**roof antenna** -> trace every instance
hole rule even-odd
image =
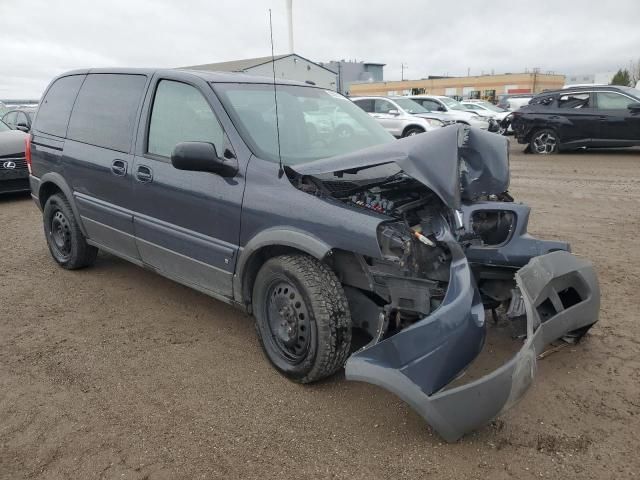
[[[276,126],[278,151],[279,165],[278,178],[281,178],[284,173],[281,151],[280,140],[279,124],[278,109],[277,99],[276,78],[275,67],[274,46],[273,39],[272,16],[271,9],[269,9],[270,36],[271,42],[272,71],[273,73],[273,85],[275,105]]]

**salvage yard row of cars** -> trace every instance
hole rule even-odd
[[[54,262],[69,270],[92,266],[100,249],[242,309],[254,317],[262,350],[275,369],[295,382],[312,383],[345,368],[346,378],[380,385],[406,401],[448,442],[482,426],[511,406],[526,392],[536,372],[536,359],[548,343],[562,338],[577,342],[598,319],[600,295],[595,270],[588,260],[571,255],[568,242],[536,239],[527,233],[529,208],[509,195],[508,140],[503,136],[460,122],[461,117],[431,116],[450,111],[398,97],[350,99],[313,85],[237,74],[181,70],[99,69],[68,72],[53,80],[45,92],[29,134],[10,129],[24,143],[31,195],[41,212],[46,243]],[[487,334],[486,310],[509,324],[520,350],[495,371],[462,384],[458,380],[483,350]],[[418,122],[424,133],[381,124],[378,113]],[[418,97],[460,112],[445,98]]]

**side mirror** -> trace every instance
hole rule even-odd
[[[27,124],[20,122],[22,123],[18,123],[15,128],[18,130],[25,132],[29,132],[29,128]]]
[[[441,105],[442,106],[439,106],[437,110],[441,112],[445,112],[447,111],[445,107]]]
[[[237,172],[237,167],[231,159],[225,159],[218,156],[215,146],[211,143],[205,142],[182,142],[175,146],[171,156],[171,162],[175,169],[190,171],[197,171],[214,173],[224,177],[233,177]]]
[[[397,116],[401,114],[400,113],[399,110],[395,109],[392,109],[387,112],[388,114]]]
[[[627,109],[634,113],[640,113],[640,103],[630,103],[629,105],[628,103]]]

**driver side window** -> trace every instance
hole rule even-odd
[[[386,100],[375,100],[375,113],[387,113],[392,110],[397,110],[395,106],[388,101]]]
[[[603,110],[621,110],[626,109],[628,105],[636,102],[625,96],[617,93],[609,92],[596,92],[597,103],[598,109]]]
[[[148,153],[165,157],[170,157],[174,148],[178,143],[190,141],[208,142],[214,144],[219,155],[223,153],[224,147],[224,131],[203,95],[193,86],[176,81],[166,80],[161,80],[157,87],[151,114],[147,149]]]

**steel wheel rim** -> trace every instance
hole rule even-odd
[[[549,154],[554,152],[556,147],[557,141],[556,137],[552,133],[548,132],[543,132],[535,137],[533,142],[533,146],[536,153],[545,154]]]
[[[414,136],[418,134],[419,132],[415,130],[413,130],[409,132],[407,136]]]
[[[273,345],[277,350],[281,357],[291,364],[298,364],[306,358],[311,344],[311,325],[309,311],[305,301],[299,290],[288,281],[281,280],[273,283],[268,290],[266,312],[270,338]]]
[[[51,244],[61,258],[68,258],[71,254],[71,227],[67,218],[60,210],[56,210],[53,214],[49,231],[49,235],[51,240]]]

